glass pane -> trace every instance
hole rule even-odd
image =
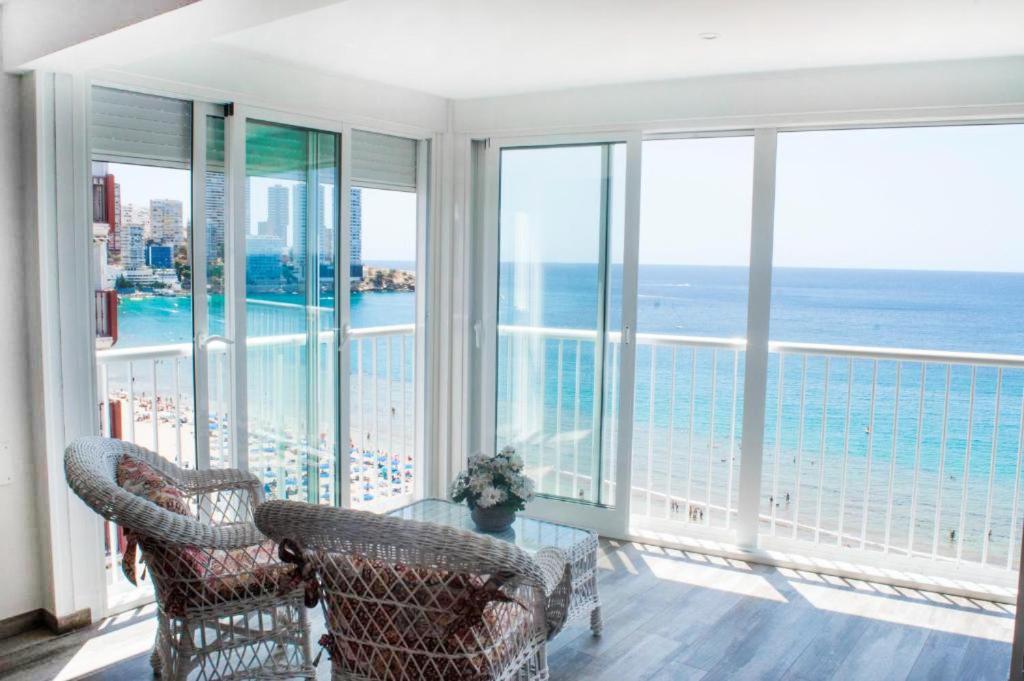
[[[598,503],[613,501],[599,481],[614,483],[614,468],[602,453],[603,430],[608,427],[603,402],[609,388],[606,331],[612,328],[615,305],[608,302],[609,260],[621,261],[620,246],[612,246],[613,214],[622,212],[622,204],[613,200],[613,172],[623,167],[624,144],[502,150],[500,187],[497,415],[497,448],[511,444],[521,452],[540,493]]]
[[[321,266],[329,274],[333,247],[320,248],[321,240],[327,238],[326,219],[336,215],[335,198],[336,166],[333,135],[253,121],[247,122],[246,167],[246,304],[248,401],[250,469],[262,476],[268,497],[334,503],[334,489],[329,478],[335,471],[334,403],[335,382],[332,357],[336,339],[328,329],[333,328],[333,297],[324,293],[331,277],[321,278]],[[321,483],[321,471],[329,476],[326,484]]]
[[[194,263],[194,267],[205,267],[208,336],[227,336],[225,312],[224,285],[226,216],[225,195],[224,139],[225,133],[224,117],[207,115],[206,120],[206,174],[204,183],[205,203],[205,231],[194,235],[195,239],[205,238],[205,263]],[[221,343],[207,344],[208,417],[208,436],[211,467],[230,467],[234,465],[232,461],[230,409],[231,389],[230,359],[233,348]]]
[[[316,467],[308,472],[318,480],[317,501],[322,504],[335,505],[340,502],[338,486],[340,461],[338,454],[340,450],[337,428],[338,386],[336,339],[333,329],[337,326],[335,299],[337,259],[336,241],[338,218],[338,183],[337,170],[338,142],[336,134],[316,133],[316,164],[314,169],[317,194],[311,208],[312,224],[316,224],[316,233],[309,233],[313,279],[312,287],[317,297],[314,328],[318,330],[316,369],[314,373],[316,379],[317,431],[316,448],[317,456]]]
[[[354,187],[351,191],[351,286],[350,301],[352,333],[351,346],[350,418],[352,442],[352,500],[355,507],[382,508],[402,503],[412,494],[415,477],[415,367],[417,248],[417,194],[410,192]]]
[[[753,141],[751,137],[646,141],[643,146],[641,223],[640,228],[637,315],[636,399],[634,411],[632,515],[727,528],[736,520],[744,356],[742,341],[746,334],[747,296],[753,173]]]
[[[770,356],[762,506],[763,530],[772,535],[896,554],[1013,567],[1019,558],[1019,455],[1024,372],[1013,359],[980,357],[968,353],[1022,354],[1024,335],[1024,125],[979,125],[969,126],[798,132],[779,135],[771,334],[772,340],[805,344]],[[903,351],[902,358],[893,358],[891,348]]]
[[[97,409],[101,434],[139,444],[188,469],[196,466],[192,344],[193,335],[190,237],[191,173],[188,161],[191,124],[189,102],[94,88],[93,130],[102,133],[93,139],[92,178],[92,256],[96,329]],[[112,523],[104,523],[108,605],[115,608],[140,597],[152,588],[148,581],[133,587],[124,577],[119,566],[126,543],[123,531]],[[129,117],[145,126],[161,127],[174,138],[164,147],[158,147],[122,131]],[[117,102],[132,101],[133,107],[117,107]]]
[[[117,163],[93,162],[93,227],[96,274],[97,358],[103,432],[146,446],[185,467],[195,467],[191,348],[193,332],[192,317],[190,257],[185,216],[190,215],[191,174],[188,169],[154,167]],[[104,351],[111,348],[135,350],[128,360]]]

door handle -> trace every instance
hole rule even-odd
[[[235,343],[232,339],[219,335],[200,335],[198,339],[198,345],[203,348],[207,347],[212,343],[221,343],[227,345],[232,345]]]

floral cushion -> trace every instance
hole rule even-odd
[[[353,557],[336,560],[321,570],[328,632],[320,641],[336,664],[349,673],[371,679],[462,681],[492,679],[509,663],[529,631],[531,612],[501,588],[506,578],[496,575],[486,579],[476,575],[416,568]]]
[[[189,608],[200,607],[268,594],[277,594],[280,585],[286,582],[291,566],[280,561],[276,555],[276,544],[268,540],[258,544],[233,550],[196,550],[196,559],[189,572],[170,576],[165,582],[169,586],[163,591],[162,604],[165,611],[173,615],[183,615]],[[156,547],[150,548],[143,539],[143,547],[150,565],[175,566],[176,557],[173,553],[178,548]]]
[[[195,517],[188,505],[186,493],[147,463],[141,460],[126,456],[121,458],[116,471],[116,480],[119,486],[132,493],[150,500],[160,507],[172,512],[191,517]]]
[[[171,512],[190,517],[195,516],[189,507],[186,494],[146,462],[126,456],[121,458],[116,470],[116,480],[118,485],[127,491],[146,499]],[[129,535],[122,559],[122,569],[126,577],[133,585],[137,584],[136,563],[137,540]],[[198,556],[187,549],[183,549],[176,554],[179,561],[186,563],[182,567],[188,571],[194,571]]]
[[[132,532],[126,532],[128,540],[121,567],[131,583],[136,584],[136,547],[141,545],[145,560],[156,581],[162,607],[171,615],[183,615],[187,609],[275,592],[290,567],[278,560],[276,543],[268,540],[255,545],[231,550],[209,549],[163,542],[157,537],[142,536]],[[194,518],[186,494],[146,462],[124,456],[116,469],[116,481],[122,488],[146,499],[171,512]]]

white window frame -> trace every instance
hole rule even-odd
[[[117,79],[35,73],[37,88],[33,105],[36,119],[37,211],[40,223],[40,272],[46,443],[47,510],[53,591],[52,608],[56,616],[103,618],[142,604],[149,596],[129,603],[108,604],[102,519],[83,505],[66,486],[63,474],[63,447],[78,436],[99,434],[93,406],[97,392],[95,364],[91,231],[89,104],[93,84],[192,101],[194,122],[215,111],[220,104],[189,88],[164,91]],[[337,120],[235,103],[233,115],[225,117],[226,213],[226,259],[230,261],[225,285],[245,288],[244,233],[234,225],[244,220],[245,118],[341,134],[341,189],[348,188],[347,148],[352,124]],[[429,353],[426,296],[419,294],[417,302],[417,495],[422,496],[436,465],[424,411],[426,378],[436,374]],[[434,133],[409,126],[368,123],[357,128],[415,139],[423,160],[418,165],[417,257],[426,263],[430,213],[437,184],[429,152]],[[247,431],[244,352],[232,352],[232,415],[235,426],[232,439],[234,465],[247,468]],[[240,349],[245,345],[244,296],[233,296],[236,309],[228,312],[228,336]],[[344,192],[341,197],[340,257],[348,258],[348,200]],[[348,369],[347,352],[339,353],[338,376]],[[66,248],[65,232],[74,234],[81,247]],[[350,505],[347,484],[341,484],[341,505]],[[348,308],[348,296],[339,296],[339,310]],[[346,410],[342,409],[340,428],[348,426]],[[205,129],[197,135],[193,124],[193,141],[205,138]],[[348,464],[347,447],[340,447],[343,463]],[[193,192],[199,174],[193,167]],[[206,151],[193,148],[193,159]],[[429,281],[420,290],[434,288]],[[347,469],[340,478],[347,481]]]
[[[618,404],[614,499],[609,505],[599,505],[546,496],[537,496],[527,511],[533,517],[589,527],[605,535],[620,537],[628,532],[631,482],[631,457],[620,454],[631,450],[632,436],[635,348],[632,337],[636,324],[636,289],[640,198],[639,191],[642,138],[638,132],[618,134],[560,135],[536,137],[512,137],[488,140],[482,236],[482,294],[480,300],[480,406],[477,416],[480,420],[478,452],[491,452],[496,447],[497,363],[497,309],[498,291],[500,154],[506,148],[552,147],[578,145],[624,144],[626,148],[626,164],[624,218],[622,323],[618,385]]]

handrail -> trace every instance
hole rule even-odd
[[[1015,368],[1024,368],[1024,355],[931,350],[921,349],[810,343],[782,341],[770,341],[769,352],[787,354],[802,354],[820,356],[834,356],[944,364],[982,365]],[[746,346],[746,339],[736,338],[710,337],[668,334],[638,333],[635,337],[637,345],[661,345],[665,346],[721,348],[742,351]],[[511,335],[521,335],[551,339],[594,341],[597,332],[592,330],[547,327],[500,325],[499,332]],[[612,332],[607,335],[613,344],[621,341],[620,332]]]
[[[97,364],[105,364],[128,361],[167,359],[193,356],[193,343],[168,344],[98,350],[96,354]],[[353,339],[389,337],[414,334],[415,324],[398,325],[367,327],[350,330],[348,336]],[[308,334],[297,333],[253,337],[247,338],[246,347],[261,347],[285,345],[300,345],[306,343]],[[227,348],[227,344],[213,339],[206,348],[211,352],[224,352]],[[319,342],[330,342],[333,338],[334,330],[324,330],[317,333]]]
[[[415,324],[405,324],[382,326],[355,328],[349,330],[348,334],[349,338],[359,338],[389,336],[404,335],[415,333]]]
[[[995,354],[985,353],[944,351],[901,348],[888,348],[868,346],[851,346],[828,344],[818,344],[791,342],[774,342],[769,342],[769,351],[779,353],[820,355],[821,356],[836,356],[945,364],[979,365],[1024,368],[1024,355]]]
[[[949,351],[776,341],[769,342],[769,352],[775,353],[857,358],[914,362],[1024,368],[1024,355]],[[658,333],[640,333],[635,336],[637,345],[719,348],[740,351],[746,348],[746,340],[739,338],[706,337]],[[98,350],[96,354],[98,363],[148,359],[162,359],[191,356],[193,351],[192,343],[172,344]],[[501,325],[498,332],[535,338],[594,341],[596,331],[550,327]],[[415,324],[401,324],[350,329],[348,336],[353,339],[414,334]],[[300,344],[307,342],[307,333],[252,337],[247,339],[247,347]],[[332,329],[318,332],[320,342],[329,342],[335,333]],[[208,347],[211,351],[220,352],[227,348],[223,343],[212,341]],[[620,332],[612,332],[607,335],[612,343],[621,342]]]

